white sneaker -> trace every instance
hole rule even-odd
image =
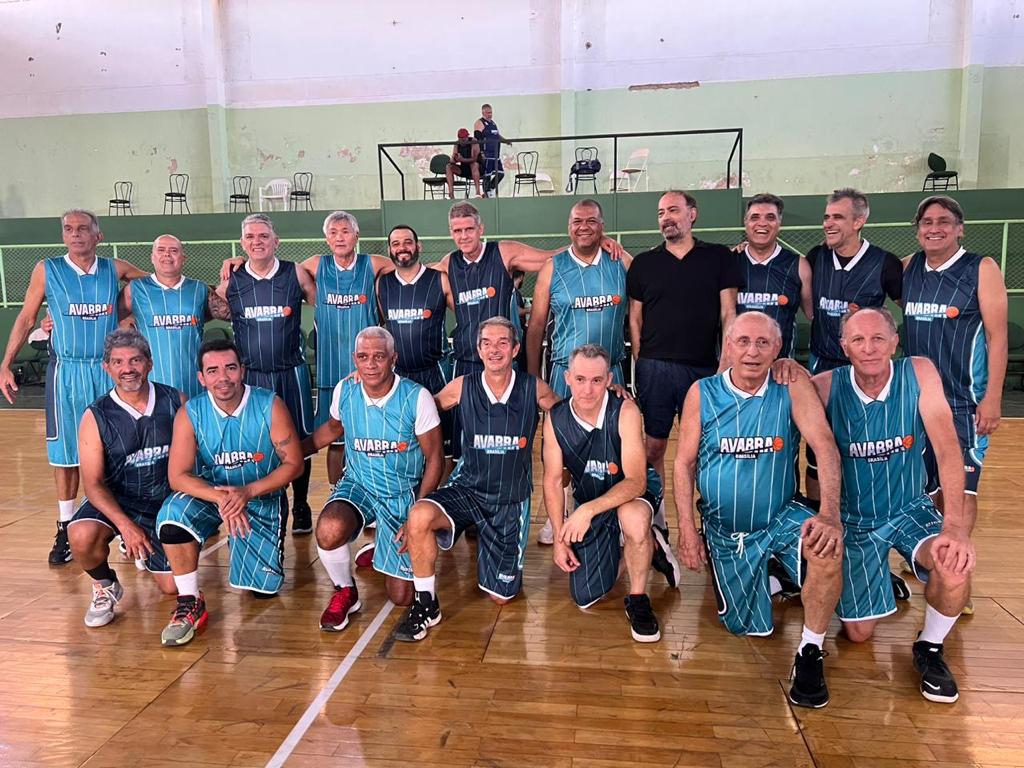
[[[541,530],[538,535],[538,543],[542,545],[553,545],[554,542],[553,529],[550,519],[548,519]]]
[[[86,626],[94,628],[108,625],[114,618],[114,607],[122,599],[124,592],[123,588],[118,581],[113,581],[110,585],[105,587],[95,583],[93,585],[93,597],[84,619]]]

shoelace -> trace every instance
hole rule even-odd
[[[93,587],[93,596],[92,605],[98,609],[105,609],[114,606],[114,601],[112,592],[113,586],[108,587],[104,587],[94,584]]]
[[[428,613],[429,607],[416,601],[415,600],[411,607],[406,624],[409,625],[421,625],[425,623]]]
[[[172,619],[172,623],[184,623],[185,620],[194,610],[198,601],[193,600],[189,602],[183,602],[179,601]]]
[[[939,648],[930,645],[927,654],[924,655],[926,671],[934,671],[938,672],[944,676],[948,675],[948,668],[944,661],[942,654]]]

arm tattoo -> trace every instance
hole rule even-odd
[[[291,437],[288,437],[274,444],[274,448],[276,453],[281,460],[284,461],[286,457],[286,452],[282,449],[293,441]]]
[[[208,306],[210,314],[214,319],[229,321],[231,320],[231,312],[228,303],[217,293],[215,289],[210,289],[208,296]]]

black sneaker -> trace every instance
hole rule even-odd
[[[306,535],[312,533],[313,529],[312,520],[312,510],[308,504],[304,503],[293,508],[292,531],[292,535]]]
[[[893,594],[895,599],[899,601],[906,601],[910,600],[912,593],[908,584],[900,575],[891,572],[890,576]]]
[[[413,603],[396,629],[394,635],[396,639],[405,642],[415,642],[424,639],[428,633],[428,629],[440,623],[442,617],[438,599],[425,591],[417,591]]]
[[[67,534],[67,523],[58,521],[53,544],[48,556],[48,563],[51,565],[62,565],[72,560],[72,555]]]
[[[784,566],[774,557],[770,557],[768,561],[768,572],[769,578],[773,577],[778,581],[780,588],[778,592],[772,591],[772,596],[778,594],[784,599],[788,599],[800,595],[801,589],[790,577]]]
[[[802,651],[796,654],[791,675],[792,685],[789,692],[789,701],[798,706],[812,708],[820,708],[826,706],[829,701],[829,695],[824,676],[823,660],[827,653],[816,646],[808,644],[803,647]]]
[[[668,530],[652,524],[651,528],[654,541],[651,565],[655,570],[664,575],[668,584],[672,588],[677,588],[680,582],[681,574],[681,567],[668,541]]]
[[[943,657],[943,645],[918,641],[913,644],[913,660],[915,668],[921,675],[920,690],[922,695],[930,701],[942,703],[952,703],[958,700],[958,688],[955,680]]]
[[[625,609],[630,622],[632,636],[635,641],[647,643],[659,641],[661,636],[658,621],[653,611],[649,598],[645,593],[641,595],[627,595],[624,599]]]

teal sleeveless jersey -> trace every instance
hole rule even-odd
[[[176,287],[168,288],[159,283],[155,276],[134,281],[131,285],[132,311],[138,329],[150,344],[153,358],[153,370],[149,379],[178,389],[190,398],[204,391],[197,378],[197,356],[202,340],[209,288],[204,284],[191,278],[183,278]]]
[[[704,523],[722,532],[751,532],[765,529],[795,494],[794,462],[799,444],[799,434],[791,414],[791,401],[788,387],[776,383],[769,374],[758,393],[750,395],[737,389],[730,381],[731,370],[700,380],[701,430],[698,454],[697,485],[701,497],[699,507]]]
[[[606,252],[602,251],[593,265],[585,266],[573,257],[570,249],[554,255],[550,293],[552,328],[552,363],[567,366],[571,351],[584,344],[599,344],[610,353],[613,367],[624,358],[624,327],[627,309],[626,270],[621,261],[612,261]]]
[[[119,288],[116,267],[112,259],[96,258],[93,272],[84,274],[65,256],[47,259],[44,263],[45,273],[45,292],[48,308],[54,324],[51,339],[52,352],[61,360],[102,361],[104,338],[118,327],[116,307]]]
[[[862,528],[877,527],[924,495],[926,476],[922,450],[925,444],[925,432],[918,408],[920,390],[910,357],[892,362],[890,383],[877,400],[869,400],[854,384],[851,365],[833,370],[827,412],[841,457],[842,469],[841,517],[844,525]]]
[[[378,324],[377,306],[374,290],[374,271],[370,255],[359,253],[355,257],[352,269],[343,270],[339,268],[332,254],[321,255],[316,275],[317,299],[315,313],[315,324],[317,333],[316,356],[316,387],[331,388],[352,372],[355,336],[364,328]]]
[[[369,404],[361,384],[348,380],[339,383],[338,414],[345,431],[346,461],[346,475],[351,474],[356,481],[373,494],[384,497],[394,497],[406,495],[420,483],[424,468],[424,458],[416,432],[417,405],[422,387],[411,380],[396,376],[394,387],[381,407]]]
[[[273,445],[271,434],[272,409],[275,393],[261,388],[246,386],[241,403],[233,415],[227,415],[218,408],[209,394],[188,400],[185,407],[196,436],[198,473],[203,479],[215,485],[241,486],[267,476],[281,464]],[[266,496],[279,496],[283,491],[276,491]]]

